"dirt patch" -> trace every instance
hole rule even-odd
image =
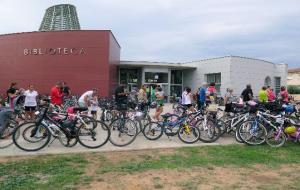
[[[83,187],[78,189],[88,189],[92,190],[103,189],[113,190],[118,189],[128,189],[132,190],[145,189],[166,189],[177,190],[186,189],[191,190],[202,189],[206,190],[215,189],[280,189],[298,189],[295,183],[300,176],[299,172],[300,170],[300,166],[296,165],[287,165],[280,168],[262,168],[258,169],[257,167],[247,168],[221,167],[204,167],[170,170],[164,169],[133,173],[132,174],[126,173],[108,173],[94,176],[94,180],[90,183],[89,187]]]
[[[14,162],[17,161],[28,160],[36,158],[36,156],[29,156],[31,157],[25,156],[17,156],[15,157],[0,157],[0,163]]]
[[[161,156],[164,155],[168,155],[172,154],[176,152],[176,149],[161,149],[157,150],[145,150],[127,151],[111,152],[107,152],[103,154],[97,154],[99,155],[103,155],[103,158],[104,156],[106,160],[114,164],[115,163],[126,160],[127,161],[138,161],[148,159],[158,159],[160,155]]]

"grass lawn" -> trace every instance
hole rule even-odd
[[[0,160],[0,190],[55,189],[250,189],[300,189],[299,183],[300,173],[300,148],[299,144],[289,144],[278,149],[271,148],[268,146],[260,146],[254,147],[241,145],[211,146],[171,149],[137,151],[119,152],[97,153],[74,154],[64,155],[50,155],[31,157],[9,158]]]

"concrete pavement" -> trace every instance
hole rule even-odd
[[[9,156],[20,156],[33,155],[54,154],[76,153],[91,152],[115,151],[141,150],[146,149],[168,148],[189,147],[197,146],[212,145],[223,145],[236,143],[233,137],[222,137],[217,141],[213,143],[207,143],[197,142],[193,144],[186,144],[180,141],[177,136],[172,137],[168,138],[168,137],[164,135],[159,139],[155,141],[150,141],[145,138],[141,132],[132,144],[124,147],[117,147],[113,145],[109,142],[103,146],[99,148],[95,149],[89,149],[82,146],[79,143],[74,147],[69,148],[62,146],[58,140],[55,140],[53,143],[41,150],[36,152],[29,152],[23,151],[19,149],[14,145],[11,146],[5,149],[0,149],[0,157]],[[170,113],[172,112],[172,108],[170,104],[165,105],[165,113],[169,112]],[[150,115],[153,115],[155,110],[151,110]]]

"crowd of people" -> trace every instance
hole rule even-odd
[[[164,102],[166,98],[161,86],[158,85],[154,86],[142,85],[140,89],[129,92],[127,90],[126,85],[120,85],[115,90],[114,96],[117,107],[120,110],[125,110],[129,107],[134,107],[137,105],[131,105],[134,101],[142,111],[146,106],[151,104],[156,107],[156,111],[153,117],[154,120],[158,120],[163,111]],[[193,93],[191,87],[185,87],[181,97],[181,104],[187,107],[188,110],[192,112],[197,109],[201,109],[206,106],[214,103],[217,95],[217,91],[214,83],[206,84],[208,83],[203,83],[201,87],[197,91]],[[29,84],[27,89],[19,88],[17,82],[12,82],[7,92],[7,103],[12,109],[14,106],[13,101],[17,96],[22,95],[25,97],[24,105],[27,119],[34,119],[34,113],[37,107],[37,98],[39,94],[33,84]],[[272,87],[268,86],[263,86],[258,94],[258,101],[262,103],[272,102],[279,98],[282,103],[287,103],[289,100],[289,94],[284,86],[281,87],[280,92],[277,97],[275,94]],[[51,103],[60,106],[64,104],[71,96],[71,90],[66,82],[57,82],[55,86],[50,91]],[[97,117],[98,103],[98,89],[94,88],[85,92],[78,98],[78,107],[90,107],[92,116],[96,118]],[[228,88],[224,97],[225,111],[229,112],[231,109],[232,102],[236,101],[237,97],[234,94],[232,88]],[[252,90],[251,85],[247,85],[239,97],[238,96],[240,102],[247,102],[252,100],[255,98]]]

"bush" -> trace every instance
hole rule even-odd
[[[300,94],[300,86],[296,85],[290,85],[286,88],[288,89],[288,93],[291,94]]]

